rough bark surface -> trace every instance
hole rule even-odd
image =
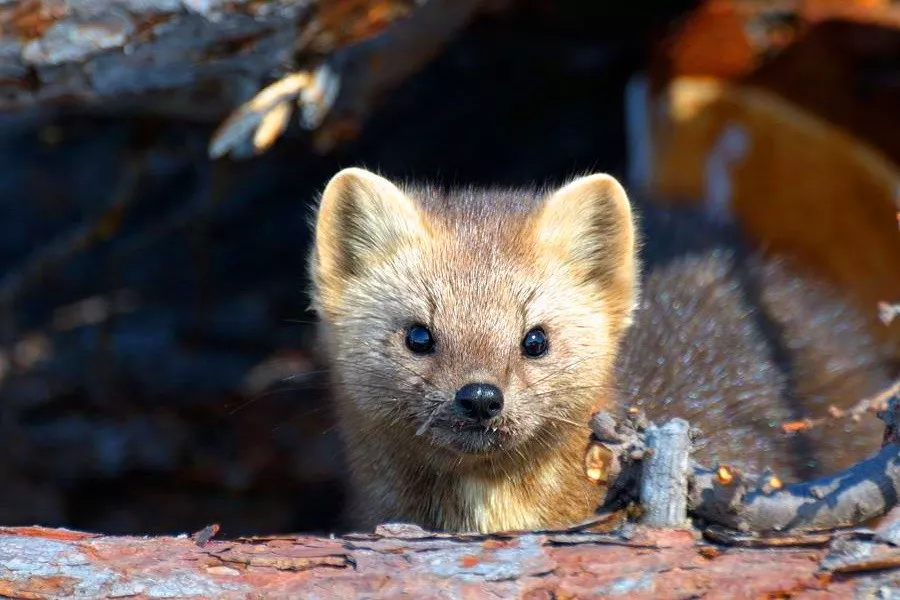
[[[846,598],[900,583],[900,571],[866,572],[866,565],[850,558],[835,559],[835,549],[794,547],[776,550],[724,549],[697,541],[691,531],[636,529],[626,539],[592,533],[550,533],[484,537],[436,535],[408,526],[385,526],[374,534],[339,538],[289,537],[208,542],[202,546],[189,537],[170,538],[107,537],[71,531],[36,528],[11,528],[0,530],[0,594],[18,598],[101,597],[213,597],[217,598],[282,597],[384,598],[405,596],[419,598],[558,598],[624,596],[631,598],[740,597]],[[842,572],[851,572],[853,563],[863,567],[852,575],[834,576],[819,565],[824,560]],[[887,544],[869,538],[876,551],[897,554]]]
[[[424,2],[413,0],[238,0],[124,0],[0,0],[0,111],[57,103],[92,103],[165,90],[203,88],[193,96],[198,116],[221,111],[257,92],[262,83],[295,67],[298,60],[318,60],[344,47],[372,37]],[[407,62],[419,66],[434,53],[428,48],[414,48],[405,61],[395,61],[390,70],[402,70]],[[446,26],[432,33],[430,45],[439,46]],[[456,13],[455,3],[438,2],[437,12],[449,8]]]
[[[691,444],[689,437],[689,424],[682,419],[674,419],[661,427],[650,426],[646,433],[649,453],[643,460],[641,487],[640,495],[645,512],[641,521],[648,525],[660,527],[676,527],[684,525],[687,521],[687,509],[686,502]]]
[[[67,99],[87,101],[188,85],[225,73],[253,77],[272,71],[292,59],[297,23],[315,6],[312,0],[269,0],[261,2],[242,2],[175,0],[96,0],[78,2],[62,0],[7,0],[0,3],[0,109],[18,108]]]

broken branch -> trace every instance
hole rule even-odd
[[[687,435],[687,424],[676,422],[671,431],[679,434],[662,437],[657,432],[673,425],[657,429],[651,424],[643,430],[634,429],[633,419],[611,426],[612,417],[603,413],[596,415],[590,423],[595,432],[589,454],[594,444],[600,444],[613,455],[606,461],[617,468],[610,470],[608,480],[612,481],[605,504],[610,504],[610,498],[639,498],[642,510],[655,510],[649,522],[675,525],[675,511],[680,509],[673,490],[681,488],[680,479],[685,472],[688,481],[686,498],[688,514],[715,525],[744,533],[769,534],[784,532],[812,532],[857,526],[883,515],[898,505],[900,485],[900,437],[897,425],[900,421],[900,402],[895,395],[888,403],[888,409],[877,415],[886,422],[886,432],[882,448],[876,455],[844,471],[812,481],[784,485],[778,477],[768,472],[753,480],[725,464],[712,469],[694,464],[687,470],[681,458]],[[660,488],[665,489],[672,513],[664,518],[657,512],[664,509],[659,503]],[[627,489],[638,481],[665,482],[668,478],[678,485],[640,485],[639,492]],[[623,480],[619,474],[628,470],[617,467],[623,463],[643,473]],[[654,449],[647,458],[638,459],[641,445]],[[618,442],[620,438],[630,440],[627,450]],[[664,439],[674,446],[673,450],[666,449]],[[678,459],[658,460],[670,454]]]
[[[324,60],[303,71],[291,73],[266,87],[232,113],[215,133],[209,147],[209,155],[215,159],[230,153],[234,158],[244,158],[263,152],[284,132],[294,107],[298,109],[301,123],[307,130],[317,130],[313,140],[319,151],[326,151],[357,132],[378,97],[423,67],[474,15],[485,2],[481,0],[429,0],[409,17],[394,24],[378,35],[326,56]]]
[[[875,395],[862,399],[846,411],[834,406],[829,407],[829,413],[827,417],[809,418],[797,421],[790,421],[781,425],[782,430],[786,433],[790,433],[808,430],[833,420],[847,418],[857,421],[866,414],[871,414],[886,410],[888,401],[900,392],[900,379]]]
[[[643,461],[640,495],[644,512],[642,520],[647,525],[662,527],[682,527],[688,518],[686,505],[690,450],[691,446],[688,423],[682,419],[674,419],[661,427],[652,426],[647,429],[646,434],[648,452]]]
[[[251,2],[120,2],[116,0],[97,0],[90,2],[0,2],[0,111],[63,105],[128,112],[143,111],[188,118],[221,120],[238,104],[243,103],[223,124],[209,147],[211,156],[247,156],[264,151],[285,131],[295,107],[299,109],[302,125],[313,131],[316,145],[323,150],[354,134],[376,99],[425,65],[485,5],[494,10],[504,6],[495,0],[262,0]]]

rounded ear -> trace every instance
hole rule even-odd
[[[385,178],[360,168],[347,168],[336,174],[327,184],[320,200],[315,219],[315,240],[310,265],[313,287],[313,305],[318,310],[333,314],[336,303],[349,280],[363,276],[377,264],[386,260],[402,245],[415,243],[425,232],[421,216],[414,203],[396,186]]]
[[[633,310],[637,302],[639,293],[638,284],[639,261],[637,255],[636,229],[629,199],[622,185],[613,177],[607,174],[594,174],[576,179],[559,189],[547,199],[538,216],[536,232],[538,243],[551,255],[560,259],[582,282],[596,287],[616,323],[621,323],[624,327],[630,324]]]

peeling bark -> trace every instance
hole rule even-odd
[[[201,547],[187,536],[151,538],[109,537],[71,531],[36,528],[9,528],[0,530],[0,595],[23,598],[102,597],[212,597],[224,599],[253,597],[414,598],[552,598],[626,596],[630,598],[739,597],[804,597],[804,591],[819,598],[843,598],[894,582],[900,572],[870,572],[860,563],[854,576],[831,579],[818,563],[827,558],[842,572],[849,571],[848,562],[837,562],[840,549],[784,548],[777,553],[747,549],[723,549],[698,541],[691,531],[636,528],[625,536],[555,532],[486,536],[455,536],[429,533],[410,526],[383,526],[372,535],[349,535],[341,538],[281,537],[210,541]],[[876,552],[891,553],[888,545],[868,537]]]

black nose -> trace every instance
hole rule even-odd
[[[464,386],[458,390],[455,396],[456,405],[467,418],[479,421],[485,421],[493,418],[501,413],[503,406],[503,396],[501,390],[494,385],[483,383],[472,383]]]

